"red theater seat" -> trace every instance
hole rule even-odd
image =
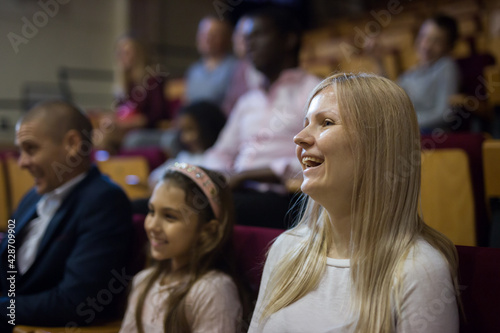
[[[459,257],[459,281],[465,317],[461,318],[460,333],[500,333],[500,289],[498,285],[500,281],[500,249],[462,246],[457,246]],[[285,230],[236,225],[234,229],[234,240],[235,254],[240,268],[245,277],[250,281],[253,292],[258,290],[266,253],[274,239],[280,235]],[[144,216],[137,214],[134,218],[134,227],[136,231],[133,260],[137,258],[144,260],[144,246],[146,242],[146,237],[143,227]],[[105,326],[82,328],[82,332],[117,332],[120,326],[118,321]],[[36,327],[21,326],[15,331],[21,333],[28,333],[39,332]],[[44,328],[49,332],[63,332],[64,328]]]
[[[500,333],[500,249],[477,247],[457,246],[459,257],[459,281],[465,317],[461,319],[460,333]]]
[[[250,285],[251,290],[257,293],[259,286],[263,268],[265,262],[267,250],[268,250],[271,243],[285,230],[268,228],[237,225],[234,228],[234,233],[233,237],[234,243],[235,255],[239,269]]]
[[[464,316],[461,316],[460,333],[500,333],[500,290],[499,286],[500,280],[500,249],[463,246],[457,246],[459,258],[459,281],[464,312]],[[258,290],[265,260],[265,255],[272,241],[285,230],[243,226],[235,226],[234,235],[234,243],[237,259],[244,274],[251,281],[251,286],[254,291]]]
[[[147,253],[147,236],[144,227],[145,216],[141,214],[134,214],[132,219],[133,223],[133,227],[134,233],[132,243],[132,253],[128,265],[128,271],[133,272],[130,274],[135,274],[144,268],[146,263]]]

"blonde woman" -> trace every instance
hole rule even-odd
[[[136,38],[130,35],[125,35],[118,40],[116,47],[116,53],[117,69],[115,75],[114,93],[115,97],[115,112],[103,115],[98,120],[104,136],[101,140],[96,142],[96,148],[106,150],[113,154],[118,153],[123,144],[131,148],[143,145],[158,145],[162,131],[156,128],[161,120],[168,120],[172,118],[172,113],[164,92],[166,79],[158,65],[151,65],[146,47]]]
[[[117,111],[120,122],[120,126],[127,128],[154,128],[158,121],[171,118],[168,104],[164,94],[164,86],[166,77],[162,77],[162,73],[157,65],[151,65],[148,53],[144,44],[136,38],[126,34],[117,41],[116,54],[118,69],[116,74],[115,93],[117,101]]]
[[[375,75],[359,74],[337,74],[326,79],[315,88],[310,97],[303,130],[296,135],[297,156],[302,165],[304,180],[301,187],[307,198],[305,212],[297,226],[280,236],[272,246],[265,265],[259,296],[249,332],[458,332],[457,287],[457,255],[454,245],[443,235],[426,225],[418,215],[420,182],[420,151],[419,130],[414,109],[406,93],[392,81]]]

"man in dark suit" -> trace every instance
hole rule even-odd
[[[19,165],[30,172],[36,184],[22,200],[9,223],[9,231],[0,246],[0,332],[7,332],[12,329],[12,324],[73,327],[77,325],[95,324],[114,315],[123,301],[131,277],[125,269],[126,259],[130,248],[132,232],[130,203],[123,191],[100,172],[91,162],[90,154],[92,149],[91,137],[92,127],[90,121],[75,107],[65,102],[56,101],[43,103],[30,110],[18,124],[16,130],[16,143],[20,149]]]

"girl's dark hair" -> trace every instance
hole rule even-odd
[[[220,132],[224,126],[226,121],[226,118],[220,107],[210,102],[204,101],[198,101],[200,102],[195,102],[184,107],[179,111],[179,116],[190,116],[197,122],[200,132],[200,141],[205,150],[211,147],[216,141]]]
[[[458,38],[458,28],[457,23],[455,19],[449,16],[442,14],[438,14],[429,19],[434,22],[439,28],[443,30],[447,33],[448,41],[448,46],[451,50],[454,47],[455,43]]]
[[[189,279],[172,290],[165,305],[167,312],[164,321],[164,332],[180,333],[191,332],[185,313],[185,300],[192,286],[211,270],[217,270],[231,276],[234,282],[238,288],[244,316],[249,312],[247,293],[237,273],[232,240],[232,236],[234,224],[234,211],[231,191],[223,175],[217,172],[201,168],[210,178],[214,183],[218,192],[218,201],[221,207],[217,232],[211,235],[199,232],[196,246],[193,247],[189,264],[184,270]],[[200,188],[187,176],[174,170],[167,169],[162,179],[184,190],[186,195],[184,200],[191,210],[185,214],[196,214],[198,218],[198,231],[202,229],[203,225],[211,221],[215,216],[208,199]],[[142,318],[142,314],[147,293],[164,272],[168,273],[171,271],[170,260],[154,262],[153,272],[143,283],[143,288],[136,307],[136,324],[139,332],[144,333]]]

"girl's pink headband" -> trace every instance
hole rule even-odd
[[[216,186],[209,176],[200,168],[196,166],[185,163],[180,163],[176,162],[175,164],[167,169],[179,172],[185,175],[193,181],[203,192],[208,199],[215,216],[217,219],[220,218],[220,207],[218,195],[218,191]]]

